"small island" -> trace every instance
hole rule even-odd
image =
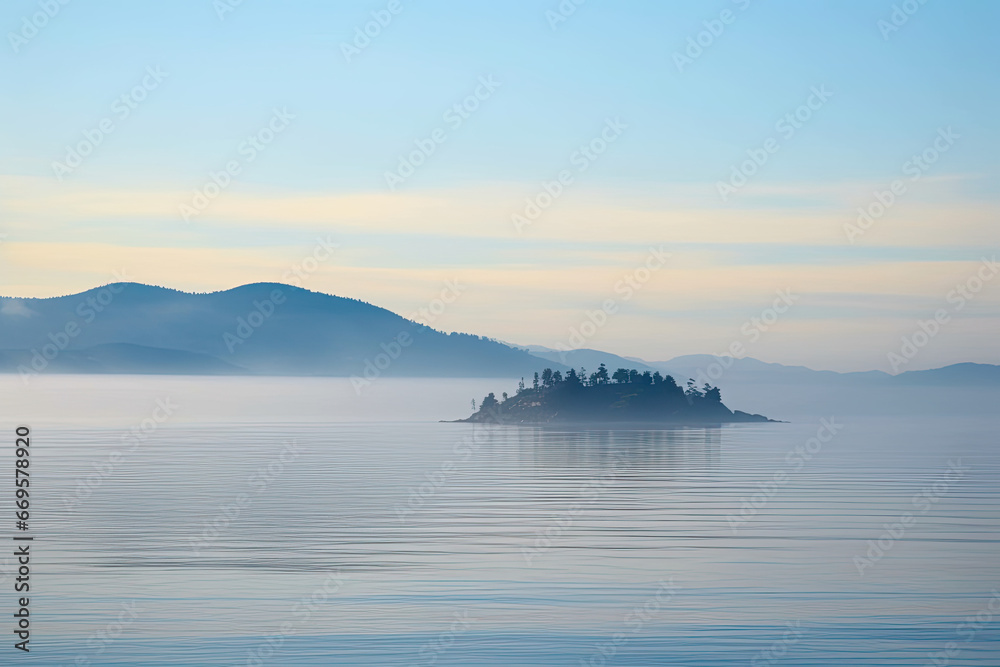
[[[546,368],[540,375],[536,371],[531,387],[526,387],[523,378],[515,395],[510,397],[505,392],[499,401],[492,392],[485,397],[473,415],[458,422],[524,425],[589,423],[695,425],[775,421],[761,415],[731,410],[722,403],[720,390],[707,384],[700,388],[690,379],[685,390],[671,376],[620,368],[611,375],[602,363],[600,368],[588,377],[584,370],[570,369],[566,374]]]

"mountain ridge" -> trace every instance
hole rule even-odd
[[[592,349],[558,350],[544,346],[511,344],[472,334],[440,331],[363,300],[329,294],[282,283],[257,282],[209,292],[187,292],[169,287],[131,282],[114,282],[73,294],[50,297],[0,297],[0,372],[140,373],[187,374],[318,375],[371,379],[383,375],[410,377],[529,377],[546,366],[559,370],[584,367],[593,370],[602,362],[612,369],[624,367],[670,374],[680,381],[768,383],[783,382],[925,384],[1000,384],[1000,366],[970,362],[892,375],[879,370],[844,373],[762,361],[749,357],[734,359],[703,355],[682,355],[666,361],[648,361]]]
[[[0,372],[39,372],[60,366],[77,373],[67,361],[101,345],[133,345],[160,359],[160,371],[152,361],[139,363],[145,372],[169,372],[169,351],[200,355],[205,364],[219,369],[218,361],[255,375],[313,375],[375,377],[382,375],[458,377],[524,375],[534,371],[539,361],[527,353],[481,336],[461,333],[445,333],[360,300],[326,294],[284,284],[262,282],[214,292],[194,293],[138,283],[112,283],[71,295],[43,298],[0,298],[0,349],[6,351]],[[97,372],[136,372],[123,356],[105,354]],[[24,352],[29,353],[33,366],[22,363]]]

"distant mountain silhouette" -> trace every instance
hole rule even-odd
[[[750,357],[734,358],[720,358],[709,354],[679,356],[666,361],[648,361],[631,357],[625,357],[592,349],[561,351],[537,345],[523,346],[540,359],[559,361],[576,368],[583,366],[591,370],[604,362],[608,368],[635,368],[641,371],[654,370],[671,375],[681,382],[693,377],[699,385],[704,383],[779,384],[822,384],[911,385],[922,384],[963,385],[1000,385],[1000,366],[991,364],[959,363],[932,370],[908,371],[895,375],[881,371],[843,372],[816,370],[805,367],[766,362]]]
[[[13,372],[26,369],[59,372],[233,374],[358,376],[517,377],[534,371],[539,361],[526,352],[476,335],[441,332],[367,303],[280,284],[258,283],[220,292],[197,294],[133,283],[119,283],[68,296],[42,299],[0,298],[0,371]]]
[[[849,384],[884,384],[893,386],[905,384],[1000,384],[1000,366],[987,364],[961,363],[931,370],[909,371],[894,375],[880,371],[849,372],[819,371],[802,366],[792,366],[775,363],[769,363],[748,357],[736,359],[720,359],[712,355],[686,355],[662,362],[646,362],[662,372],[673,374],[677,378],[694,378],[700,382],[714,382],[720,378],[714,376],[722,368],[722,377],[731,382],[754,383]]]
[[[728,381],[757,382],[814,382],[825,383],[883,381],[893,378],[890,374],[880,371],[853,372],[843,373],[832,371],[818,371],[802,366],[794,366],[765,362],[749,357],[736,358],[707,355],[684,355],[667,361],[646,363],[661,371],[672,374],[676,377],[693,378],[702,382],[711,382],[717,380],[720,372]]]
[[[994,384],[1000,384],[1000,366],[987,364],[967,363],[959,363],[936,369],[917,371],[908,371],[893,377],[894,382],[913,384],[973,385]]]
[[[441,332],[365,302],[274,283],[256,283],[218,292],[198,294],[134,283],[116,283],[69,296],[41,299],[0,297],[0,372],[309,375],[375,377],[381,376],[526,378],[545,365],[555,370],[606,367],[669,373],[681,383],[692,377],[700,384],[757,383],[1000,385],[1000,366],[966,363],[925,371],[908,371],[894,377],[884,372],[839,373],[764,362],[746,357],[725,366],[713,355],[688,355],[661,362],[650,362],[590,349],[562,351],[544,347],[510,345],[475,335]]]

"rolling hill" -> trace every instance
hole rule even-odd
[[[17,372],[26,368],[39,371],[109,373],[157,373],[363,376],[498,377],[528,376],[540,367],[540,361],[526,352],[476,335],[441,332],[401,317],[385,309],[361,301],[323,294],[282,284],[257,283],[220,292],[197,294],[133,283],[117,283],[60,298],[0,300],[0,372]]]

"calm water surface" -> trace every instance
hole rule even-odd
[[[836,415],[773,414],[793,423],[659,431],[489,427],[435,422],[466,415],[471,397],[511,388],[496,380],[383,380],[359,398],[344,380],[41,376],[26,388],[15,376],[0,376],[1,426],[9,436],[20,422],[32,426],[32,650],[28,656],[0,646],[0,664],[77,665],[953,665],[1000,666],[1000,471],[995,418],[987,411],[957,416],[922,409],[912,416]],[[3,614],[13,612],[12,558],[0,559]],[[2,489],[12,489],[11,455],[4,456]],[[13,516],[11,493],[0,494],[3,516]]]

